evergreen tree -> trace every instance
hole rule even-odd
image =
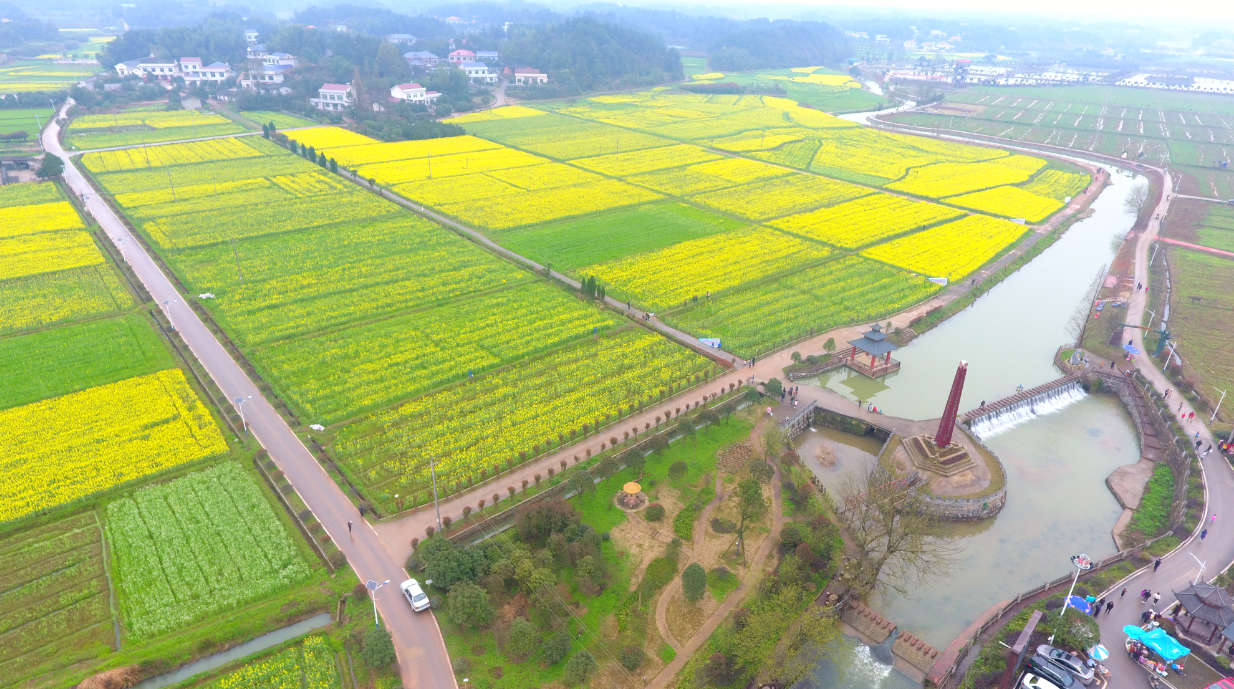
[[[338,165],[336,159],[330,158],[330,168],[331,172],[336,173],[338,172]]]

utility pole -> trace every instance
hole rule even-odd
[[[172,181],[169,170],[165,166],[165,173],[167,174],[171,191],[173,198],[173,202],[177,201],[174,189],[174,184]]]
[[[1223,390],[1217,389],[1218,391],[1222,393],[1218,403],[1210,419],[1210,426],[1213,422],[1227,393]]]

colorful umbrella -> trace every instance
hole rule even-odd
[[[1097,661],[1103,661],[1109,658],[1109,652],[1103,645],[1099,644],[1087,650],[1090,657]]]

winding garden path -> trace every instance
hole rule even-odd
[[[706,530],[712,514],[724,498],[723,487],[723,480],[717,467],[717,475],[715,479],[715,497],[704,507],[695,525],[691,560],[686,565],[696,562],[706,539]],[[657,629],[665,640],[674,650],[679,652],[683,649],[667,626],[667,610],[670,600],[682,586],[681,576],[677,576],[672,580],[658,599],[655,614],[655,621]],[[761,417],[746,441],[756,443],[767,423],[767,417]],[[778,513],[778,503],[775,507]]]
[[[741,583],[707,619],[694,635],[679,648],[674,646],[677,653],[674,659],[655,676],[645,689],[665,689],[695,653],[727,617],[757,584],[763,575],[764,565],[778,541],[783,522],[780,479],[781,475],[778,463],[771,462],[775,472],[771,482],[772,503],[771,512],[773,518],[770,532],[755,554]],[[671,593],[667,588],[660,598],[665,601]],[[660,624],[658,604],[657,609],[657,628]],[[679,575],[673,583],[680,587]]]

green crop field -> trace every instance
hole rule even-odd
[[[254,478],[231,462],[163,484],[147,487],[107,506],[107,534],[113,550],[122,614],[128,637],[135,640],[166,632],[266,596],[308,579],[311,568],[263,495]]]
[[[0,580],[5,588],[0,600],[0,666],[4,671],[0,686],[18,686],[31,681],[38,683],[66,667],[117,651],[117,642],[109,600],[110,589],[105,569],[102,529],[94,512],[86,513],[0,538]]]
[[[124,316],[88,321],[40,331],[17,337],[0,338],[0,376],[7,382],[0,392],[0,410],[173,367],[174,363],[165,345],[154,332],[144,314],[134,313]]]
[[[1171,275],[1174,281],[1170,323],[1178,338],[1177,345],[1182,355],[1200,377],[1200,382],[1210,398],[1215,400],[1221,395],[1213,390],[1229,390],[1234,381],[1234,364],[1229,355],[1229,344],[1234,333],[1234,260],[1180,247],[1170,247],[1167,253]]]
[[[662,202],[588,216],[584,218],[512,230],[497,235],[502,245],[522,255],[560,271],[565,272],[634,254],[651,251],[692,239],[698,239],[741,227],[745,223],[679,203]]]
[[[28,91],[52,91],[63,90],[98,73],[102,69],[97,65],[57,65],[48,60],[19,60],[0,66],[0,93],[10,93]]]
[[[217,113],[182,110],[171,111],[130,108],[118,112],[77,116],[68,126],[65,138],[66,146],[71,150],[85,150],[167,142],[242,133],[258,127],[241,124]]]
[[[265,111],[242,111],[240,115],[259,124],[268,124],[273,122],[276,128],[280,130],[284,129],[315,126],[319,123],[301,117],[281,112]]]

